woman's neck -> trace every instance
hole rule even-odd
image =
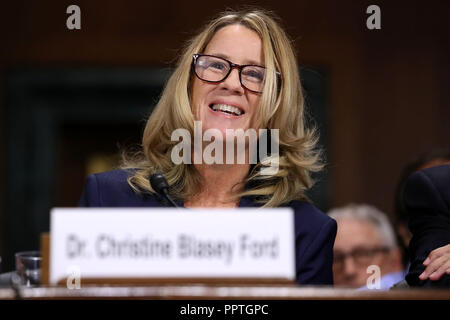
[[[234,197],[243,190],[243,182],[247,176],[250,168],[250,164],[218,165],[199,164],[201,165],[194,165],[203,178],[204,183],[200,192],[192,198],[185,201],[185,207],[237,207],[239,203],[239,199]]]

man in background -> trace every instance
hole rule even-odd
[[[332,209],[328,215],[337,221],[338,228],[334,248],[334,262],[333,266],[334,282],[335,286],[347,287],[365,289],[371,289],[374,287],[367,287],[367,281],[374,271],[373,267],[368,269],[369,266],[375,266],[380,273],[379,287],[375,286],[374,288],[386,290],[404,279],[405,275],[405,271],[403,266],[401,250],[398,245],[394,231],[386,215],[374,207],[369,205],[354,205],[352,204],[344,207]]]
[[[410,245],[410,259],[411,265],[406,280],[410,286],[435,287],[450,288],[450,165],[433,166],[416,172],[409,177],[405,184],[403,195],[404,206],[409,218],[409,226],[413,236]]]
[[[409,245],[412,235],[408,226],[409,215],[404,205],[403,192],[407,179],[415,172],[432,167],[446,164],[450,164],[450,148],[439,148],[437,149],[433,149],[420,154],[414,158],[409,160],[402,170],[397,185],[395,194],[394,213],[394,223],[396,232],[397,232],[399,243],[403,251],[403,260],[405,266],[409,264]]]

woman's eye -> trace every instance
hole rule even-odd
[[[254,81],[263,81],[264,79],[264,73],[258,70],[245,70],[245,72],[243,74],[245,77]]]
[[[208,66],[211,68],[217,69],[218,70],[222,70],[226,69],[226,68],[225,64],[218,62],[213,62]]]

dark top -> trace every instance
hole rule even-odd
[[[292,201],[287,205],[294,209],[295,223],[296,255],[296,275],[298,284],[321,285],[333,285],[332,267],[333,257],[333,247],[337,229],[335,221],[309,203],[298,201]],[[154,195],[135,193],[127,182],[127,177],[133,174],[132,171],[122,170],[116,170],[88,176],[79,204],[82,207],[165,207],[165,203],[158,197]],[[261,205],[244,196],[240,201],[239,207],[258,207]],[[180,202],[180,206],[184,205]]]
[[[409,227],[413,235],[410,245],[410,259],[411,265],[408,273],[406,277],[407,282],[412,286],[424,286],[428,287],[439,286],[450,286],[450,275],[445,274],[437,281],[428,280],[422,281],[418,277],[425,269],[423,262],[432,250],[450,244],[450,165],[443,165],[429,168],[416,172],[410,176],[406,182],[403,195],[403,200],[406,211],[409,217]]]

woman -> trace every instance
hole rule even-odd
[[[319,153],[314,150],[317,138],[304,127],[303,98],[296,60],[290,41],[285,33],[270,14],[258,10],[239,12],[225,12],[208,24],[203,31],[189,42],[155,109],[147,122],[142,141],[143,151],[141,156],[126,160],[123,169],[89,176],[80,202],[80,206],[118,206],[127,207],[164,205],[156,195],[147,178],[153,173],[162,173],[168,181],[170,194],[183,207],[266,207],[289,206],[295,211],[297,281],[301,284],[332,284],[332,252],[336,231],[336,222],[307,202],[305,192],[312,184],[309,173],[320,170]],[[172,132],[183,127],[195,136],[197,123],[201,124],[203,134],[212,129],[226,137],[217,141],[223,145],[230,141],[225,134],[227,130],[249,130],[268,129],[278,133],[279,151],[273,150],[270,156],[253,165],[249,160],[254,149],[247,140],[245,144],[247,155],[245,163],[209,164],[205,161],[174,164],[172,151],[179,141],[172,141]],[[271,174],[262,174],[269,160],[275,156],[278,168]],[[208,145],[204,143],[198,148],[194,146],[192,158],[203,154]]]

